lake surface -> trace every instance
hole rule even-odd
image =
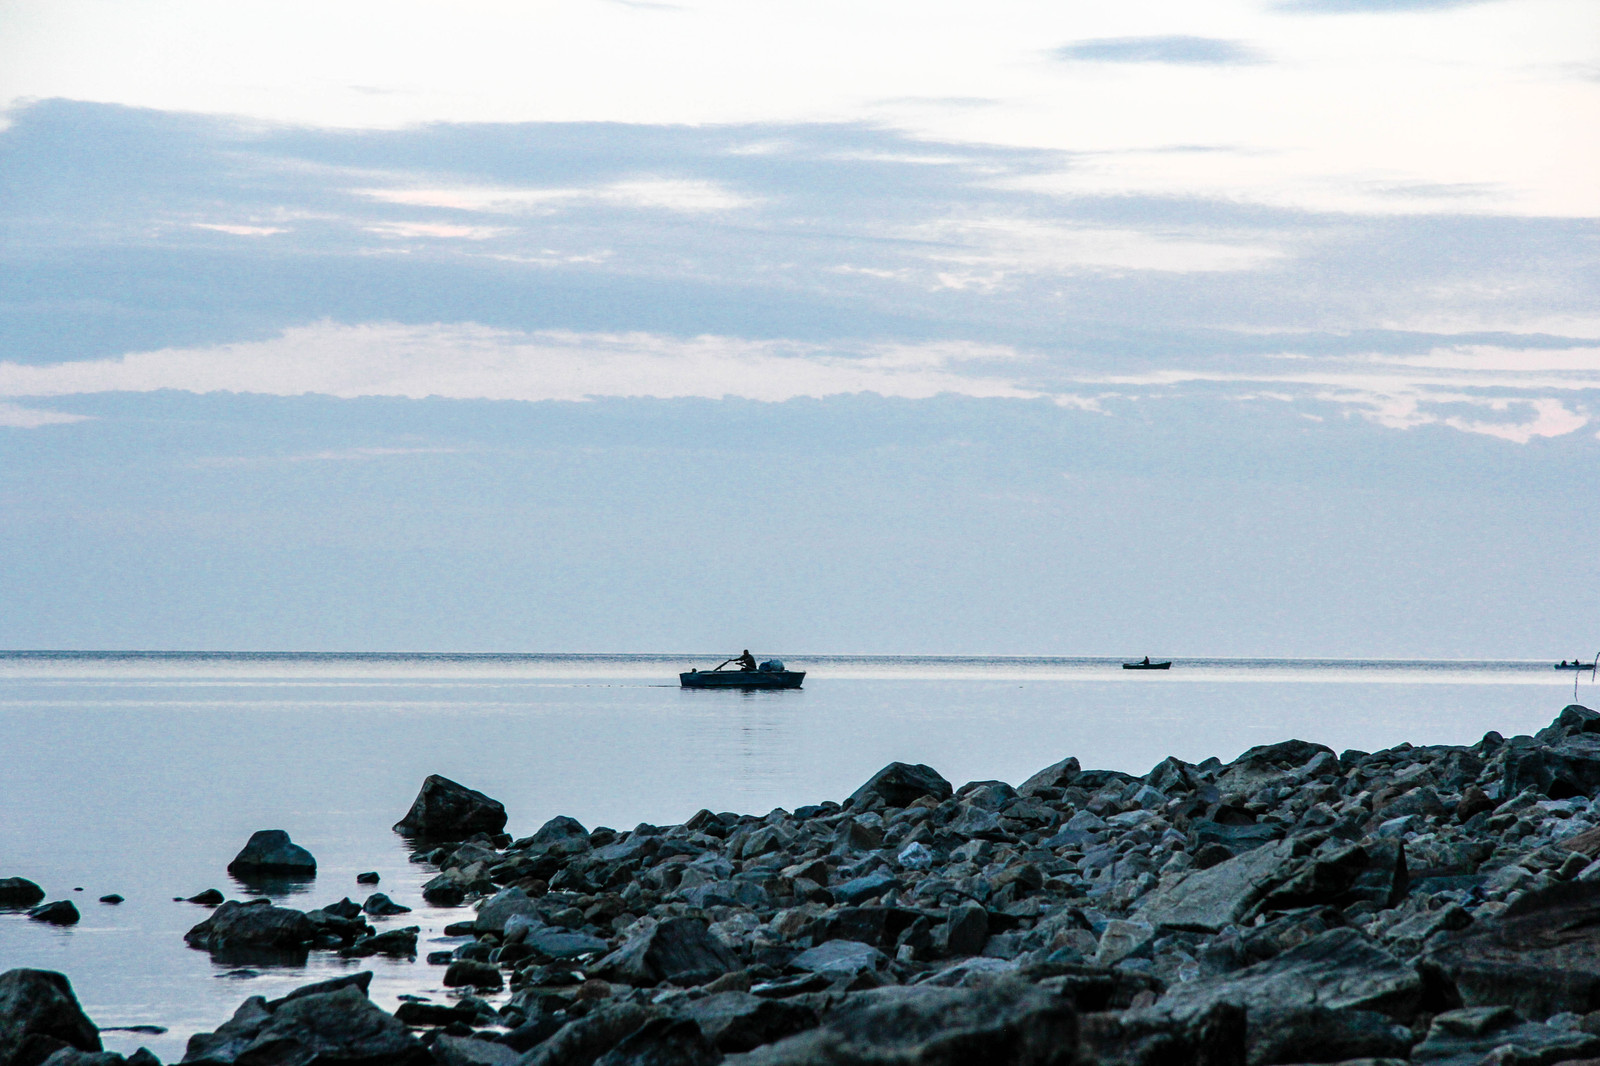
[[[1473,743],[1491,728],[1508,736],[1538,730],[1573,699],[1574,677],[1545,663],[1178,660],[1170,672],[1123,672],[1116,660],[1049,658],[784,657],[810,674],[803,690],[747,693],[679,689],[675,672],[718,656],[390,655],[0,653],[0,876],[26,876],[83,911],[81,924],[61,930],[0,912],[0,971],[23,965],[64,971],[99,1026],[164,1025],[165,1036],[106,1033],[107,1047],[127,1053],[143,1043],[167,1061],[180,1057],[189,1033],[215,1028],[243,999],[359,968],[375,969],[374,999],[391,1010],[401,992],[446,999],[441,970],[419,961],[345,960],[319,952],[303,967],[239,972],[183,945],[182,934],[209,912],[172,899],[215,886],[236,899],[251,894],[224,870],[254,829],[284,828],[319,859],[318,878],[283,901],[302,910],[370,892],[354,875],[376,869],[382,891],[416,911],[374,925],[422,925],[421,952],[450,946],[441,929],[466,913],[426,906],[418,891],[428,875],[391,831],[428,773],[442,773],[504,802],[512,834],[528,834],[557,813],[616,828],[681,822],[702,807],[753,813],[844,797],[887,761],[928,762],[952,781],[1022,778],[1069,754],[1091,766],[1143,773],[1168,754],[1194,761],[1292,737],[1369,751],[1399,743]],[[1587,673],[1578,678],[1579,702],[1593,704]],[[115,908],[95,901],[112,891],[128,898]]]

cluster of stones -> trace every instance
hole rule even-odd
[[[1142,777],[1059,762],[1019,785],[978,781],[955,789],[930,767],[893,763],[843,801],[756,816],[701,812],[680,826],[590,830],[563,816],[513,841],[500,803],[441,777],[429,778],[399,830],[415,839],[414,860],[436,870],[423,893],[434,904],[475,908],[446,930],[460,946],[426,956],[457,995],[448,1002],[405,1001],[392,1016],[366,1000],[364,974],[308,987],[278,1002],[252,997],[221,1030],[192,1037],[185,1063],[437,1063],[441,1066],[752,1064],[1278,1064],[1364,1061],[1459,1066],[1600,1061],[1600,714],[1574,705],[1534,737],[1485,736],[1478,744],[1342,752],[1296,740],[1252,749],[1232,763],[1164,761]],[[258,949],[415,952],[415,938],[378,949],[357,905],[347,902],[307,914],[265,903],[224,903],[188,937],[214,953]],[[43,1057],[9,1057],[0,1044],[0,1066],[35,1066]],[[78,1066],[79,1043],[49,1066]],[[510,990],[498,1009],[480,996]]]

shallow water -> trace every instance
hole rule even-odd
[[[810,675],[803,690],[750,693],[680,690],[673,675],[702,656],[235,655],[0,653],[0,876],[27,876],[84,912],[80,925],[60,930],[0,912],[0,970],[27,965],[66,972],[98,1025],[164,1025],[165,1036],[106,1033],[107,1047],[128,1052],[143,1043],[167,1060],[179,1057],[188,1034],[223,1022],[243,998],[358,968],[375,969],[374,999],[392,1009],[400,992],[443,998],[442,970],[419,961],[344,960],[318,952],[303,966],[238,971],[184,946],[181,935],[207,912],[171,899],[216,886],[232,897],[248,895],[223,869],[254,829],[284,828],[319,859],[317,879],[282,894],[302,909],[369,892],[353,882],[357,871],[378,870],[381,890],[417,911],[374,925],[422,925],[423,952],[456,942],[427,943],[464,912],[425,906],[418,893],[426,875],[391,831],[429,772],[453,777],[506,803],[512,834],[526,834],[557,813],[615,827],[680,822],[701,807],[754,813],[843,797],[888,760],[928,762],[953,782],[996,778],[1014,782],[1071,753],[1090,766],[1142,773],[1168,754],[1193,761],[1291,737],[1370,751],[1397,743],[1471,743],[1491,728],[1507,735],[1539,729],[1573,698],[1574,677],[1542,663],[1179,660],[1169,672],[1123,672],[1115,660],[837,657],[790,658]],[[115,908],[94,901],[111,891],[128,898]],[[1579,701],[1591,703],[1589,675],[1580,676]]]

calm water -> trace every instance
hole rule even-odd
[[[212,887],[243,897],[223,868],[256,828],[284,828],[319,859],[318,878],[288,902],[303,909],[367,893],[354,874],[377,869],[383,891],[417,911],[376,925],[421,924],[425,951],[462,912],[426,907],[418,894],[425,875],[391,831],[428,773],[443,773],[502,800],[519,835],[558,813],[619,828],[681,821],[701,807],[752,813],[842,797],[891,759],[931,763],[953,782],[997,778],[1013,782],[1070,753],[1088,765],[1142,773],[1169,753],[1192,761],[1290,737],[1370,750],[1400,742],[1473,742],[1491,728],[1508,735],[1539,729],[1573,698],[1573,678],[1542,663],[1179,660],[1170,673],[1126,673],[1110,660],[829,657],[787,660],[811,673],[803,691],[756,693],[688,691],[676,687],[675,671],[716,656],[205,655],[0,653],[0,876],[26,876],[81,907],[83,922],[63,931],[0,913],[0,970],[28,965],[64,971],[100,1026],[151,1024],[169,1027],[167,1036],[106,1035],[109,1048],[128,1051],[141,1044],[173,1060],[191,1031],[214,1028],[244,999],[358,967],[375,968],[374,998],[391,1009],[402,991],[445,998],[437,966],[381,959],[349,963],[319,952],[305,967],[240,974],[184,947],[181,935],[207,912],[172,899]],[[128,898],[115,908],[94,901],[111,891]],[[1584,674],[1578,698],[1593,704]]]

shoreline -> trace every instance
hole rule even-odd
[[[1520,1046],[1546,1063],[1600,1057],[1600,932],[1550,955],[1550,934],[1600,913],[1600,714],[1572,705],[1536,736],[1342,754],[1299,740],[1255,747],[1231,763],[1164,760],[1143,777],[1060,761],[1021,783],[973,782],[956,789],[928,766],[891,763],[845,800],[755,816],[701,812],[679,826],[591,830],[560,816],[521,840],[504,836],[504,807],[453,782],[431,777],[401,825],[430,873],[425,899],[461,908],[461,947],[417,958],[458,994],[406,1001],[393,1016],[371,1004],[356,974],[274,1002],[252,997],[217,1035],[192,1039],[190,1060],[232,1064],[273,1040],[292,1044],[317,1027],[382,1034],[383,1047],[317,1050],[313,1061],[508,1066],[514,1062],[768,1062],[925,1061],[950,1042],[989,1049],[994,1061],[1135,1061],[1149,1042],[1254,1065],[1366,1058],[1474,1063],[1499,1046]],[[266,965],[318,951],[411,958],[419,948],[403,927],[375,930],[354,902],[303,912],[260,900],[222,903],[187,938],[215,958]],[[39,1057],[0,1045],[0,1066],[38,1066]],[[497,1010],[472,993],[503,988],[511,999]],[[1019,1058],[1018,1037],[1050,1049],[1044,1058]],[[76,1061],[63,1049],[51,1066],[116,1066]]]

